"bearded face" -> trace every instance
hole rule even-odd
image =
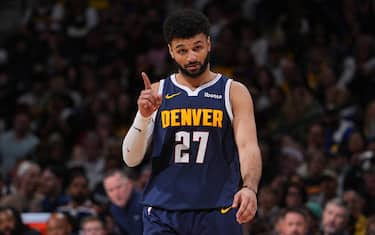
[[[175,62],[180,72],[185,75],[191,78],[196,78],[203,74],[206,70],[208,68],[209,60],[209,52],[206,57],[202,63],[198,61],[191,62],[185,65],[183,65],[179,64],[176,60]]]
[[[208,69],[209,65],[210,51],[211,47],[210,38],[206,35],[201,33],[189,38],[179,38],[173,39],[171,43],[168,45],[170,54],[177,66],[180,73],[185,76],[191,78],[197,78],[204,73]]]

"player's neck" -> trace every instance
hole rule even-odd
[[[180,72],[176,74],[176,81],[180,84],[188,87],[193,90],[212,80],[216,78],[217,74],[208,69],[198,77],[193,78],[185,75]]]

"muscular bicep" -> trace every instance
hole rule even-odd
[[[230,90],[230,97],[233,115],[233,125],[234,133],[237,145],[239,149],[248,147],[253,146],[258,146],[257,142],[256,127],[254,113],[253,102],[250,94],[248,90],[245,86],[240,83],[236,82],[232,82]]]

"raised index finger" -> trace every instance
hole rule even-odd
[[[151,89],[151,84],[150,80],[145,72],[142,72],[141,75],[143,79],[145,87],[145,89]]]

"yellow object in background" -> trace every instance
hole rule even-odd
[[[92,7],[97,9],[98,10],[104,10],[109,8],[109,4],[110,5],[108,0],[89,0],[89,5]]]
[[[108,9],[110,5],[109,0],[88,0],[89,6],[90,6],[98,10],[103,10]],[[64,0],[56,0],[56,2],[60,3],[64,3]]]

